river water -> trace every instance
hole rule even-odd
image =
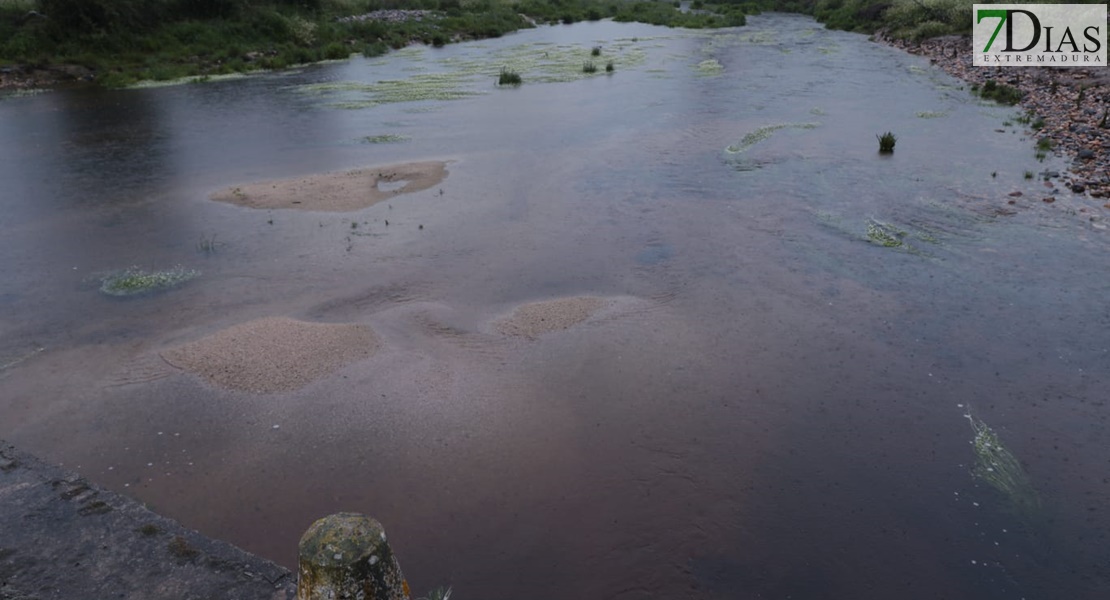
[[[762,15],[736,30],[693,32],[606,22],[542,28],[491,40],[202,84],[120,91],[73,90],[0,100],[0,359],[0,436],[208,533],[291,567],[297,539],[315,518],[344,509],[382,520],[415,592],[450,584],[458,598],[1093,599],[1110,595],[1110,496],[1108,243],[1097,205],[1024,176],[1063,165],[1037,161],[1015,110],[981,102],[925,61],[793,15]],[[184,373],[167,374],[157,351],[252,318],[283,315],[314,321],[367,323],[376,329],[387,350],[293,393],[262,395],[222,390]],[[353,213],[254,210],[208,200],[209,193],[233,184],[412,160],[452,160],[443,185]],[[532,341],[497,336],[488,323],[520,303],[581,294],[620,297],[628,310]],[[202,276],[173,291],[125,300],[99,294],[97,274],[130,266],[196,268]],[[969,409],[1021,463],[1030,485],[1005,494],[972,474],[976,460]],[[577,78],[577,61],[597,44],[616,72]],[[499,90],[492,76],[506,63],[522,70],[524,86]],[[890,130],[899,137],[894,155],[879,156],[875,136]],[[1016,514],[1012,494],[1037,495],[1037,514]],[[405,79],[401,99],[364,84]],[[869,228],[903,243],[893,248],[868,240]]]

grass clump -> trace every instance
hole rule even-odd
[[[1025,172],[1024,170],[1024,179],[1029,180],[1033,179],[1034,175],[1035,174],[1031,171],[1026,170]]]
[[[596,57],[600,56],[602,51],[602,49],[600,46],[596,46],[591,49],[591,56]]]
[[[615,71],[615,66],[613,61],[608,61],[606,65],[606,71],[607,73],[611,73]]]
[[[113,296],[129,296],[173,288],[200,275],[198,271],[178,266],[166,271],[147,271],[134,267],[104,276],[101,280],[100,292]]]
[[[598,69],[597,65],[592,61],[584,61],[582,69],[583,73],[590,74],[597,73]]]
[[[897,139],[893,133],[889,131],[881,135],[876,136],[879,142],[879,152],[884,154],[893,153]]]
[[[499,75],[498,81],[498,85],[509,85],[518,86],[522,84],[522,79],[519,73],[507,68],[502,68]]]
[[[1023,93],[1016,88],[1004,84],[1000,84],[993,80],[988,78],[978,92],[981,98],[995,101],[1001,104],[1014,105],[1018,103],[1023,98]],[[977,91],[973,85],[972,91]]]
[[[1041,502],[1020,462],[1000,441],[996,433],[981,420],[973,416],[970,411],[963,416],[969,420],[974,436],[971,442],[976,456],[976,462],[972,470],[973,477],[985,482],[1006,498],[1010,510],[1023,519],[1032,519],[1041,512]]]

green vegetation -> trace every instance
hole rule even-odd
[[[170,270],[148,272],[136,267],[132,267],[120,272],[111,273],[101,278],[100,291],[108,295],[117,296],[129,296],[167,289],[175,287],[199,276],[199,272],[178,266]]]
[[[367,136],[361,140],[365,143],[373,144],[396,143],[410,141],[410,137],[394,134],[381,134],[383,135]]]
[[[971,415],[969,411],[965,416],[970,422],[974,435],[972,442],[977,459],[971,473],[975,478],[985,482],[1005,497],[1011,511],[1021,518],[1029,520],[1034,518],[1041,512],[1041,502],[1020,462],[1000,441],[996,433],[981,420]]]
[[[876,136],[879,141],[879,153],[893,153],[897,139],[893,133],[889,131],[881,135]]]
[[[1029,180],[1033,179],[1034,175],[1035,174],[1031,171],[1026,170],[1025,172],[1024,170],[1024,179]]]
[[[11,64],[33,65],[70,64],[89,68],[98,83],[111,87],[126,86],[141,81],[199,81],[195,78],[287,67],[324,60],[342,59],[359,52],[371,58],[415,42],[438,47],[453,41],[494,37],[539,23],[569,23],[606,18],[675,27],[699,28],[739,26],[745,24],[745,13],[759,12],[760,3],[723,0],[701,13],[684,13],[665,2],[641,0],[0,0],[0,66]],[[352,18],[381,9],[424,10],[420,18],[398,21]]]
[[[773,0],[768,5],[763,3],[763,9],[810,14],[830,28],[865,33],[873,33],[882,30],[890,37],[918,42],[931,37],[953,34],[970,34],[973,20],[972,9],[977,0]],[[1061,3],[1079,3],[1098,4],[1103,3],[1090,0],[1069,0]]]
[[[615,71],[615,66],[613,61],[608,61],[606,65],[606,71],[607,73],[611,73]],[[1104,116],[1104,120],[1105,122],[1105,118]]]
[[[867,238],[870,242],[884,247],[893,248],[904,246],[903,238],[908,234],[906,232],[897,228],[890,224],[879,221],[873,219],[869,219],[866,226],[867,230]]]
[[[972,91],[978,93],[981,98],[995,101],[1001,104],[1015,105],[1022,99],[1023,95],[1021,91],[1016,88],[1004,84],[1000,84],[993,80],[989,79],[984,82],[983,87],[972,86]]]
[[[592,61],[584,61],[582,69],[583,73],[590,74],[596,73],[598,69],[596,64]]]
[[[521,85],[522,79],[520,75],[516,72],[507,68],[502,68],[499,75],[498,81],[498,85]]]
[[[600,46],[596,46],[591,49],[591,56],[597,57],[601,55],[602,50]]]

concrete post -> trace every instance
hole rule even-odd
[[[299,544],[297,600],[411,600],[409,587],[391,550],[382,527],[376,520],[356,513],[338,513],[321,519],[312,524],[302,537]]]

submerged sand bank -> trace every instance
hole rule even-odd
[[[379,346],[376,335],[365,325],[312,323],[280,317],[255,320],[228,328],[193,342],[162,352],[162,357],[173,366],[199,375],[220,386],[236,390],[258,393],[272,393],[296,390],[349,364],[373,355]]]
[[[518,307],[508,316],[495,322],[495,328],[503,334],[523,337],[533,339],[546,333],[567,329],[585,321],[607,305],[607,301],[603,298],[591,296],[575,296],[525,304]]]
[[[270,209],[293,209],[334,212],[344,212],[362,209],[399,195],[421,191],[441,183],[447,176],[447,163],[440,161],[408,163],[289,179],[258,182],[228,188],[213,194],[210,199],[251,208]]]

